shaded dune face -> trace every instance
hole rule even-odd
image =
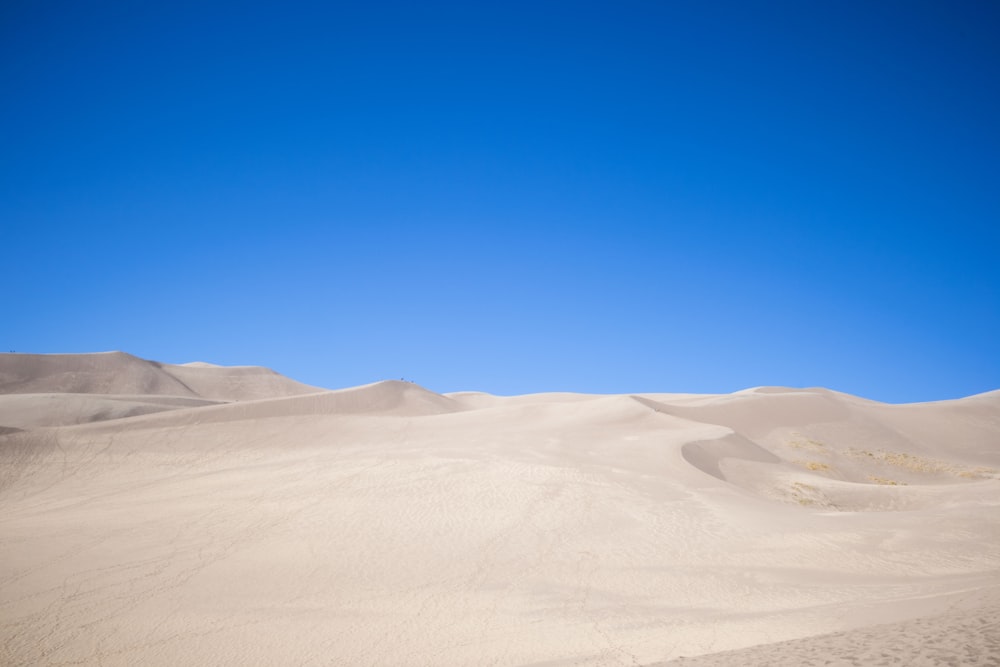
[[[408,382],[388,381],[333,391],[308,387],[263,368],[159,364],[120,353],[90,355],[0,355],[0,664],[382,664],[405,665],[644,664],[821,635],[841,647],[863,629],[866,646],[878,641],[877,622],[918,629],[911,621],[937,615],[936,627],[955,626],[968,646],[982,641],[966,631],[1000,607],[1000,391],[937,404],[887,405],[823,389],[758,388],[727,395],[647,394],[605,396],[559,393],[505,397],[467,391],[443,395]],[[795,643],[787,660],[768,649],[745,656],[786,665],[814,650]]]
[[[685,460],[701,471],[723,481],[730,482],[720,467],[723,461],[748,461],[767,464],[780,464],[782,460],[770,452],[744,437],[735,433],[719,439],[687,443],[682,448],[682,453]]]

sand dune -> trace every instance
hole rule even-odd
[[[115,424],[113,428],[145,429],[215,423],[250,421],[279,418],[363,415],[368,414],[382,416],[422,416],[454,412],[463,409],[461,405],[446,397],[429,391],[412,383],[400,381],[384,381],[368,385],[333,391],[321,391],[295,396],[228,403],[208,402],[198,406],[175,405],[172,412],[147,416],[141,419],[129,420],[127,424]]]
[[[578,665],[691,664],[996,664],[1000,574],[1000,391],[953,401],[893,406],[822,389],[757,388],[729,395],[656,394],[600,396],[561,393],[503,397],[473,392],[440,395],[410,383],[392,381],[335,391],[316,390],[255,367],[172,366],[115,353],[108,355],[0,355],[0,658],[2,664]]]
[[[0,354],[0,394],[63,393],[162,396],[182,396],[221,401],[234,401],[295,395],[318,391],[320,389],[301,384],[265,368],[251,366],[225,367],[202,363],[174,365],[148,361],[120,351],[94,354]]]
[[[123,352],[91,354],[0,354],[0,428],[54,426],[61,426],[128,417],[187,407],[202,407],[213,404],[303,395],[324,390],[296,382],[265,368],[252,366],[226,367],[198,362],[180,365],[165,364],[141,359]]]
[[[163,370],[189,388],[198,396],[205,399],[223,401],[240,401],[298,395],[320,391],[319,387],[313,387],[296,382],[269,369],[255,366],[224,367],[201,363],[177,365],[160,365]]]

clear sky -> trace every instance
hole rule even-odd
[[[0,221],[4,291],[0,348],[22,352],[126,351],[159,361],[265,365],[305,382],[333,388],[404,377],[437,391],[726,392],[759,385],[823,386],[889,402],[954,398],[1000,387],[1000,3],[983,2],[627,2],[37,2],[10,0],[0,10]]]

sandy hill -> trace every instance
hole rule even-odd
[[[143,664],[642,665],[674,661],[691,665],[995,664],[1000,579],[1000,391],[934,404],[887,405],[824,389],[756,388],[726,395],[648,394],[600,396],[564,393],[503,397],[474,392],[441,395],[410,383],[391,381],[334,391],[315,390],[261,368],[159,364],[114,352],[100,355],[0,355],[0,664]]]
[[[190,397],[218,401],[236,401],[304,394],[322,390],[292,380],[265,368],[252,366],[224,367],[201,363],[174,365],[145,360],[123,352],[86,354],[0,354],[0,394],[39,394],[64,393]]]
[[[145,360],[123,352],[87,354],[0,354],[0,428],[25,428],[45,426],[60,426],[122,418],[188,407],[200,407],[214,404],[304,395],[325,390],[299,383],[266,368],[251,366],[225,367],[202,363],[174,365]]]

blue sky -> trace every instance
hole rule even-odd
[[[1,348],[23,352],[77,352],[119,349],[159,361],[266,365],[304,382],[335,388],[401,376],[438,391],[726,392],[757,385],[824,386],[890,402],[944,399],[1000,388],[1000,10],[995,2],[796,2],[210,3],[14,3],[0,8],[0,133],[0,196],[5,292]]]

